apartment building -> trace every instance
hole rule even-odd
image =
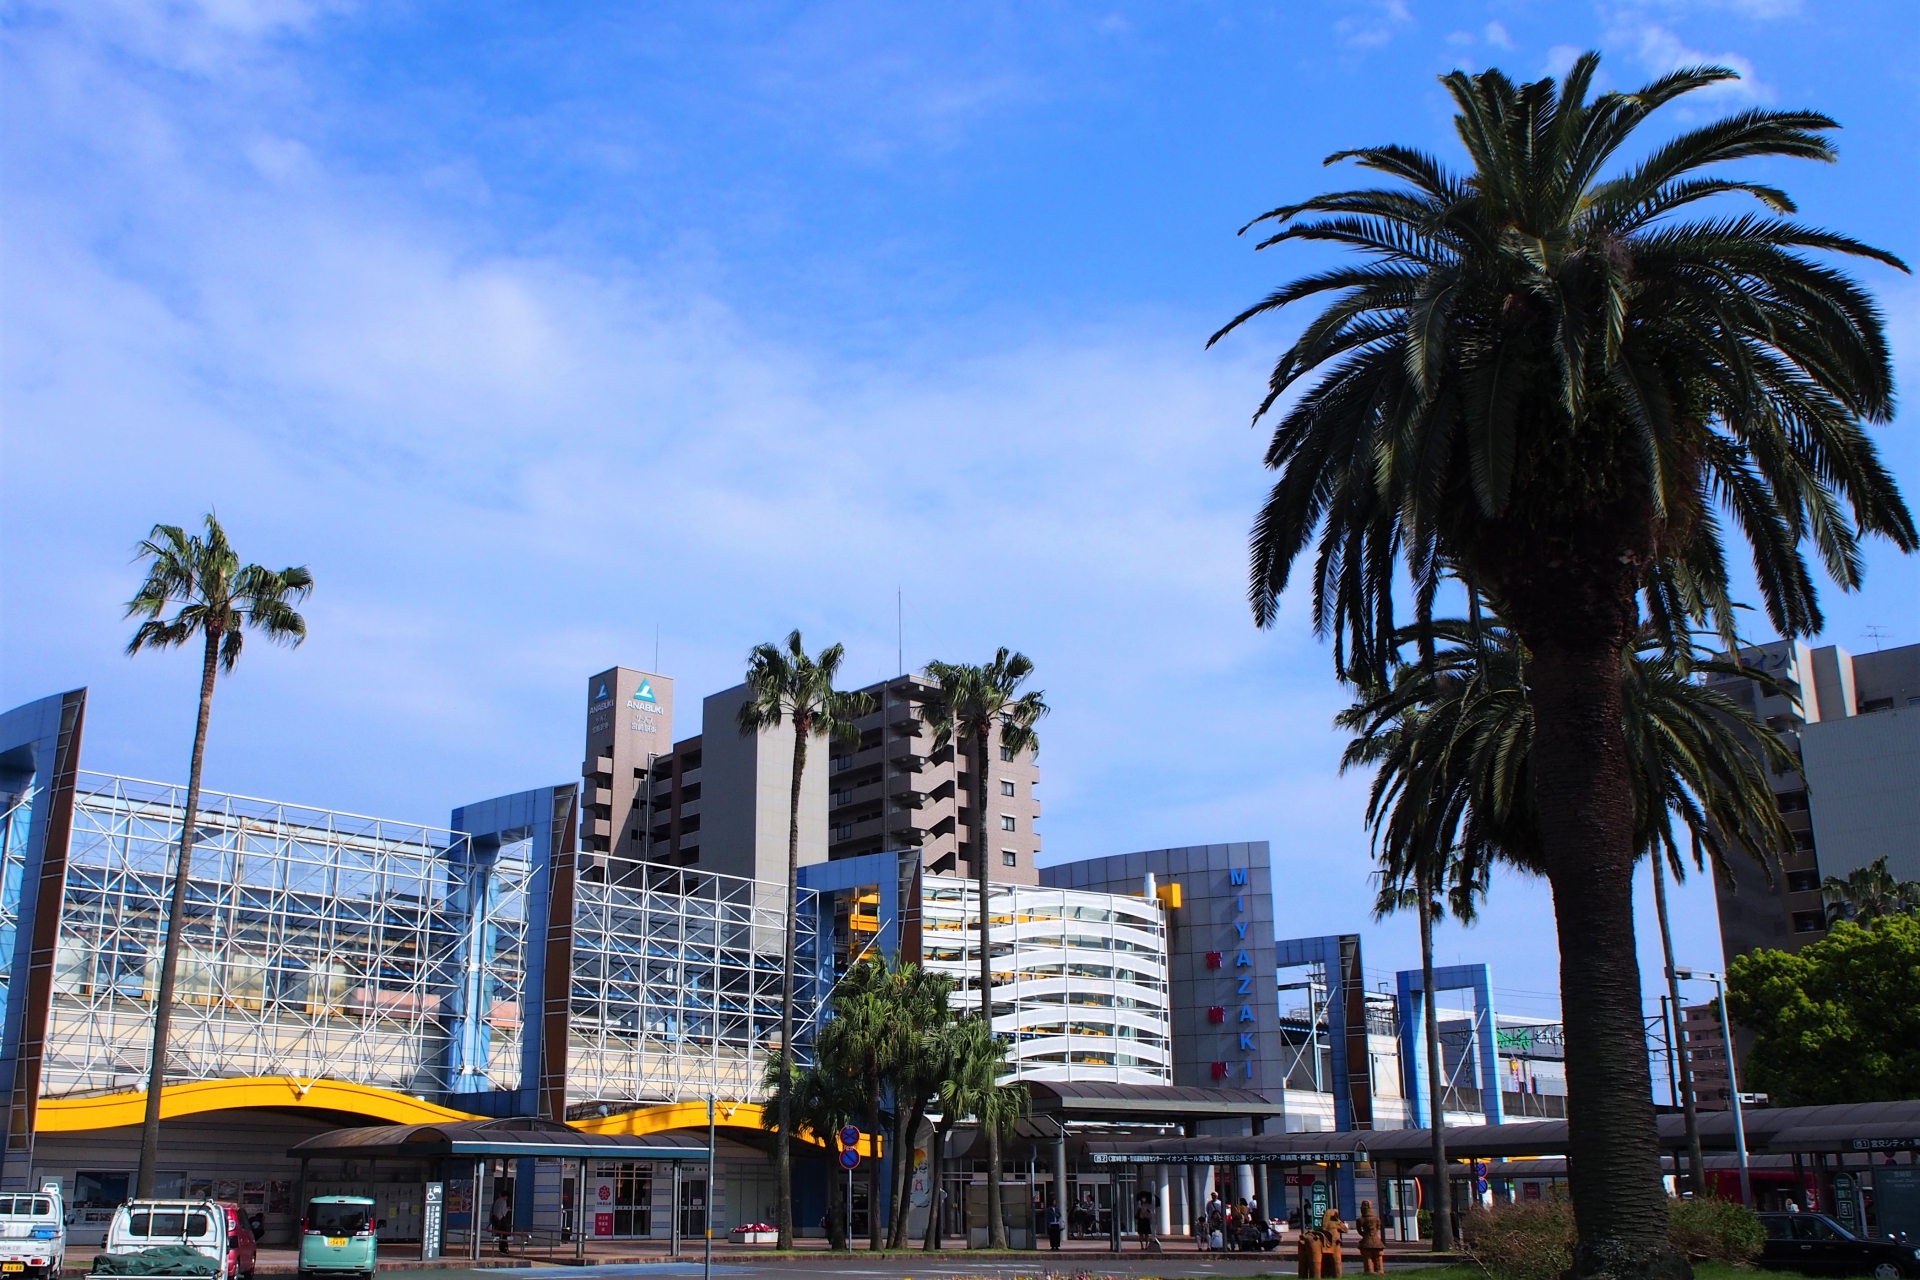
[[[834,743],[829,767],[827,856],[834,860],[893,850],[919,849],[929,875],[974,875],[974,849],[984,847],[992,861],[991,876],[996,882],[1038,885],[1037,861],[1042,845],[1036,826],[1041,810],[1037,792],[1039,773],[1035,752],[1009,753],[995,742],[989,762],[987,828],[983,839],[974,832],[973,753],[948,746],[935,750],[924,706],[936,683],[911,673],[860,690],[873,700],[873,710],[856,723],[861,735],[857,744]]]
[[[581,826],[589,873],[617,881],[645,862],[785,883],[794,744],[790,724],[743,737],[736,726],[747,688],[740,684],[702,699],[700,734],[672,742],[672,683],[662,676],[615,667],[590,681],[585,813]],[[873,709],[856,723],[858,742],[811,740],[802,779],[799,862],[802,866],[882,851],[915,850],[925,854],[929,875],[974,875],[972,754],[947,746],[935,751],[924,705],[935,684],[916,674],[867,686]],[[997,883],[1038,884],[1038,766],[1031,750],[1010,759],[996,742],[990,766],[987,847]]]
[[[1778,692],[1740,677],[1716,677],[1710,683],[1743,704],[1782,738],[1801,760],[1801,769],[1776,772],[1770,779],[1793,839],[1769,874],[1755,859],[1732,860],[1732,883],[1716,886],[1725,959],[1759,948],[1796,949],[1826,933],[1825,907],[1820,888],[1826,876],[1842,877],[1884,856],[1897,879],[1920,880],[1920,643],[1857,656],[1837,646],[1812,648],[1799,641],[1784,641],[1741,651],[1741,663],[1774,678]]]

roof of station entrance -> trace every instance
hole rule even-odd
[[[1056,1115],[1065,1120],[1104,1120],[1172,1123],[1186,1120],[1281,1116],[1285,1107],[1252,1090],[1072,1081],[1027,1081],[1032,1110],[1035,1115]]]
[[[1249,1163],[1294,1164],[1354,1161],[1362,1144],[1370,1159],[1401,1163],[1427,1159],[1433,1138],[1425,1128],[1220,1137],[1088,1140],[1087,1149],[1093,1163]],[[1748,1109],[1744,1116],[1748,1148],[1753,1151],[1853,1152],[1920,1148],[1920,1100],[1787,1108]],[[1555,1120],[1447,1128],[1446,1149],[1450,1158],[1469,1159],[1563,1155],[1568,1149],[1567,1122]],[[1703,1150],[1722,1151],[1735,1149],[1734,1123],[1730,1112],[1709,1112],[1698,1117]],[[1658,1117],[1660,1147],[1673,1150],[1686,1144],[1683,1118],[1676,1113]],[[1233,1107],[1221,1106],[1218,1114],[1234,1114]]]
[[[429,1124],[375,1126],[334,1130],[311,1137],[289,1149],[291,1157],[318,1159],[493,1157],[604,1158],[664,1161],[706,1159],[708,1149],[705,1140],[676,1134],[638,1135],[583,1132],[559,1121],[532,1117]]]

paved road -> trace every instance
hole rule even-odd
[[[1293,1274],[1292,1256],[1236,1257],[1175,1252],[1159,1256],[1067,1253],[1055,1260],[1043,1257],[1030,1261],[971,1261],[951,1257],[928,1260],[821,1253],[775,1258],[716,1260],[711,1271],[715,1277],[763,1277],[784,1275],[865,1280],[952,1280],[1030,1280],[1051,1276],[1108,1276],[1134,1278],[1251,1280],[1255,1277]],[[447,1269],[412,1272],[382,1271],[382,1278],[398,1274],[417,1275],[423,1280],[556,1280],[573,1276],[585,1280],[642,1280],[646,1277],[701,1276],[702,1263],[695,1259],[672,1262],[557,1267],[548,1265],[508,1269]],[[1405,1266],[1392,1266],[1393,1271],[1414,1270],[1417,1265],[1411,1258]]]

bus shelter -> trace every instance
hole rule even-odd
[[[555,1120],[521,1117],[501,1119],[337,1129],[312,1137],[288,1149],[301,1166],[294,1200],[303,1212],[312,1187],[350,1185],[358,1179],[418,1188],[423,1209],[422,1260],[448,1255],[480,1259],[491,1187],[499,1195],[517,1179],[530,1186],[538,1162],[559,1162],[562,1197],[555,1242],[568,1242],[575,1261],[584,1262],[586,1239],[593,1234],[587,1199],[587,1169],[594,1160],[647,1161],[670,1164],[674,1182],[674,1205],[679,1205],[682,1167],[690,1162],[706,1166],[706,1188],[712,1188],[713,1140],[678,1134],[639,1135],[585,1132]],[[669,1254],[679,1254],[685,1219],[675,1211]],[[711,1222],[704,1203],[692,1228],[709,1237]]]

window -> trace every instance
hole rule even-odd
[[[1806,791],[1796,791],[1778,794],[1777,798],[1779,810],[1783,813],[1804,811],[1808,810],[1808,800]]]
[[[1796,852],[1815,852],[1815,844],[1813,832],[1793,832],[1793,847]]]
[[[1787,879],[1787,888],[1789,892],[1808,892],[1817,891],[1820,886],[1820,879],[1817,871],[1798,871],[1789,873]]]
[[[1018,858],[1017,851],[1009,849],[1002,849],[1003,866],[1013,867],[1018,865]]]
[[[1000,759],[1004,762],[1012,762],[1015,758],[1015,754],[1014,750],[1003,745],[1000,749]]]
[[[1011,797],[1016,796],[1016,784],[1011,780],[1003,779],[1000,784],[1001,788],[1001,795]]]
[[[1001,830],[1010,832],[1017,830],[1017,820],[1013,815],[1003,814],[1000,819]]]
[[[1821,932],[1825,929],[1825,912],[1816,911],[1794,912],[1792,918],[1793,931],[1797,934]]]
[[[1893,709],[1895,701],[1892,697],[1862,700],[1858,705],[1858,709],[1861,714],[1869,714],[1885,710]]]

